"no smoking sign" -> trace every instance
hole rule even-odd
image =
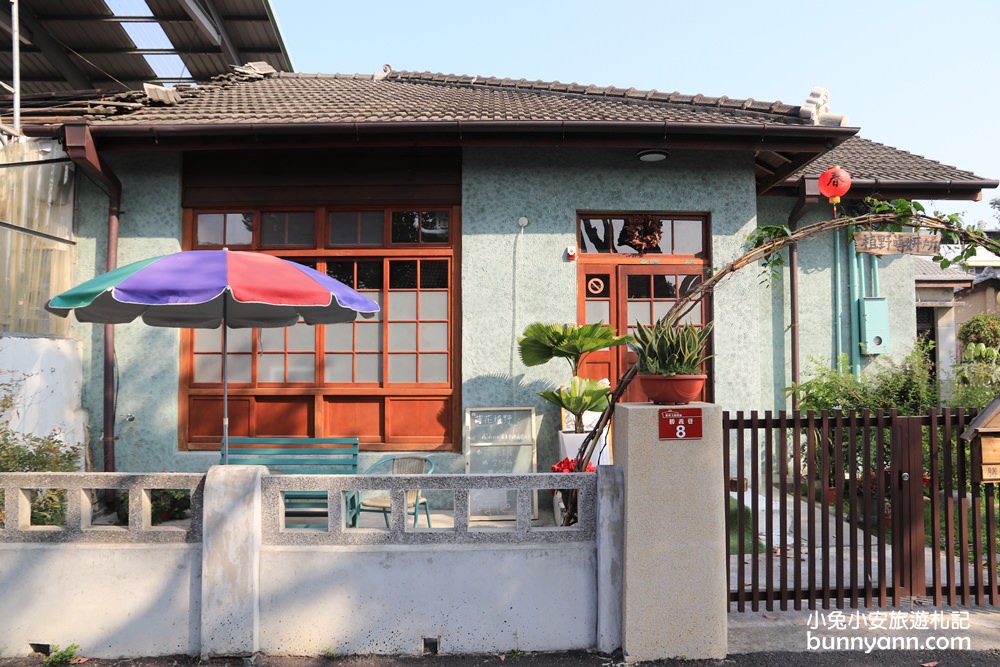
[[[659,440],[676,440],[701,439],[703,434],[702,421],[702,408],[669,408],[659,410]]]

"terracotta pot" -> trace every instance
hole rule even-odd
[[[707,379],[707,374],[697,375],[678,375],[672,376],[650,375],[637,375],[641,389],[652,402],[658,404],[686,404],[699,399]]]

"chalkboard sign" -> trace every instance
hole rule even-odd
[[[534,432],[534,409],[530,407],[492,407],[467,409],[465,423],[467,472],[474,474],[514,474],[535,472],[536,456]],[[470,492],[470,519],[477,520],[516,519],[516,489],[498,489],[494,490],[478,490]],[[532,516],[537,517],[537,494],[533,494]]]

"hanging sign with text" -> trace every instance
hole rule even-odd
[[[702,408],[665,408],[659,410],[659,440],[678,440],[701,439],[703,433]]]
[[[879,232],[864,232],[855,232],[854,239],[857,252],[877,255],[900,254],[935,256],[940,254],[941,237],[937,235],[913,233]]]

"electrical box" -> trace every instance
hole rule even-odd
[[[888,352],[889,336],[889,323],[887,298],[882,297],[866,297],[861,299],[861,353],[867,355],[876,355]]]

